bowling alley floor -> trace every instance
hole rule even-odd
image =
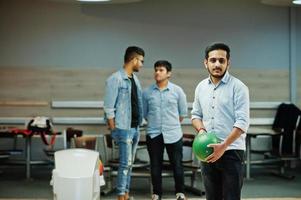
[[[49,183],[50,181],[52,166],[34,166],[32,170],[32,180],[25,180],[25,170],[23,166],[6,166],[0,165],[0,200],[48,200],[52,199],[52,188]],[[286,171],[290,174],[295,176],[295,178],[291,180],[276,176],[272,174],[272,169],[268,168],[266,169],[261,166],[259,167],[252,167],[252,180],[245,180],[242,192],[242,198],[245,200],[292,200],[301,199],[301,163],[298,163],[295,169]],[[131,193],[135,200],[146,200],[150,199],[149,184],[148,179],[142,178],[132,178],[132,188]],[[173,178],[163,178],[163,188],[164,192],[163,199],[170,200],[175,199],[173,192]],[[189,200],[204,199],[204,196],[198,196],[192,193],[188,192],[186,194]],[[104,196],[101,196],[100,200],[111,200],[116,199],[114,193],[110,193]],[[197,187],[202,189],[202,183],[200,179],[197,182]]]

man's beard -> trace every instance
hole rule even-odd
[[[227,70],[227,68],[222,75],[214,75],[208,68],[208,71],[210,75],[211,76],[218,79],[222,79],[225,74]],[[221,70],[220,68],[219,70]]]

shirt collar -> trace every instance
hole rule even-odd
[[[171,89],[171,85],[169,81],[168,82],[167,87],[163,90],[170,90]],[[161,89],[157,86],[156,82],[154,85],[153,83],[153,89],[157,89],[159,90]]]
[[[129,79],[129,78],[125,70],[126,69],[120,69],[120,72],[123,79]],[[135,74],[134,76],[134,72],[132,77],[134,78]]]
[[[225,74],[221,80],[222,83],[227,84],[225,83],[229,82],[230,78],[230,73],[229,75],[228,69],[225,73]],[[208,83],[211,84],[212,82],[210,78],[210,74],[208,78]]]

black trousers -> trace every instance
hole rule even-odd
[[[240,150],[227,150],[220,159],[213,163],[201,162],[202,175],[205,188],[206,200],[241,200],[241,191],[243,183],[244,171],[244,151]]]
[[[163,163],[164,147],[166,149],[170,162],[173,172],[175,184],[175,193],[184,193],[184,175],[182,163],[183,151],[183,142],[182,138],[178,141],[174,143],[170,144],[164,144],[163,135],[161,134],[153,139],[151,139],[148,135],[146,139],[148,152],[149,153],[151,168],[151,176],[153,188],[153,194],[158,194],[161,198],[162,194],[162,171]]]

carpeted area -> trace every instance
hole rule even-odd
[[[48,166],[33,166],[33,178],[27,181],[24,177],[24,166],[2,166],[0,168],[3,172],[0,176],[0,200],[52,200],[53,198],[52,188],[49,183],[50,180],[52,167]],[[276,176],[269,172],[273,169],[265,168],[253,168],[251,180],[245,180],[242,192],[242,200],[301,200],[301,192],[300,188],[301,182],[301,165],[298,165],[298,167],[286,172],[295,175],[295,178],[290,180]],[[150,200],[149,183],[143,178],[133,178],[131,194],[134,198],[134,200]],[[173,178],[164,178],[163,195],[163,200],[175,200],[174,189],[174,182]],[[193,193],[187,191],[185,193],[188,199],[189,200],[204,200],[206,196],[199,196]],[[115,192],[112,192],[100,197],[100,200],[116,200]],[[196,185],[197,188],[202,188],[202,183],[200,179],[198,179]],[[189,178],[186,183],[189,184]],[[113,185],[115,184],[113,178]]]

